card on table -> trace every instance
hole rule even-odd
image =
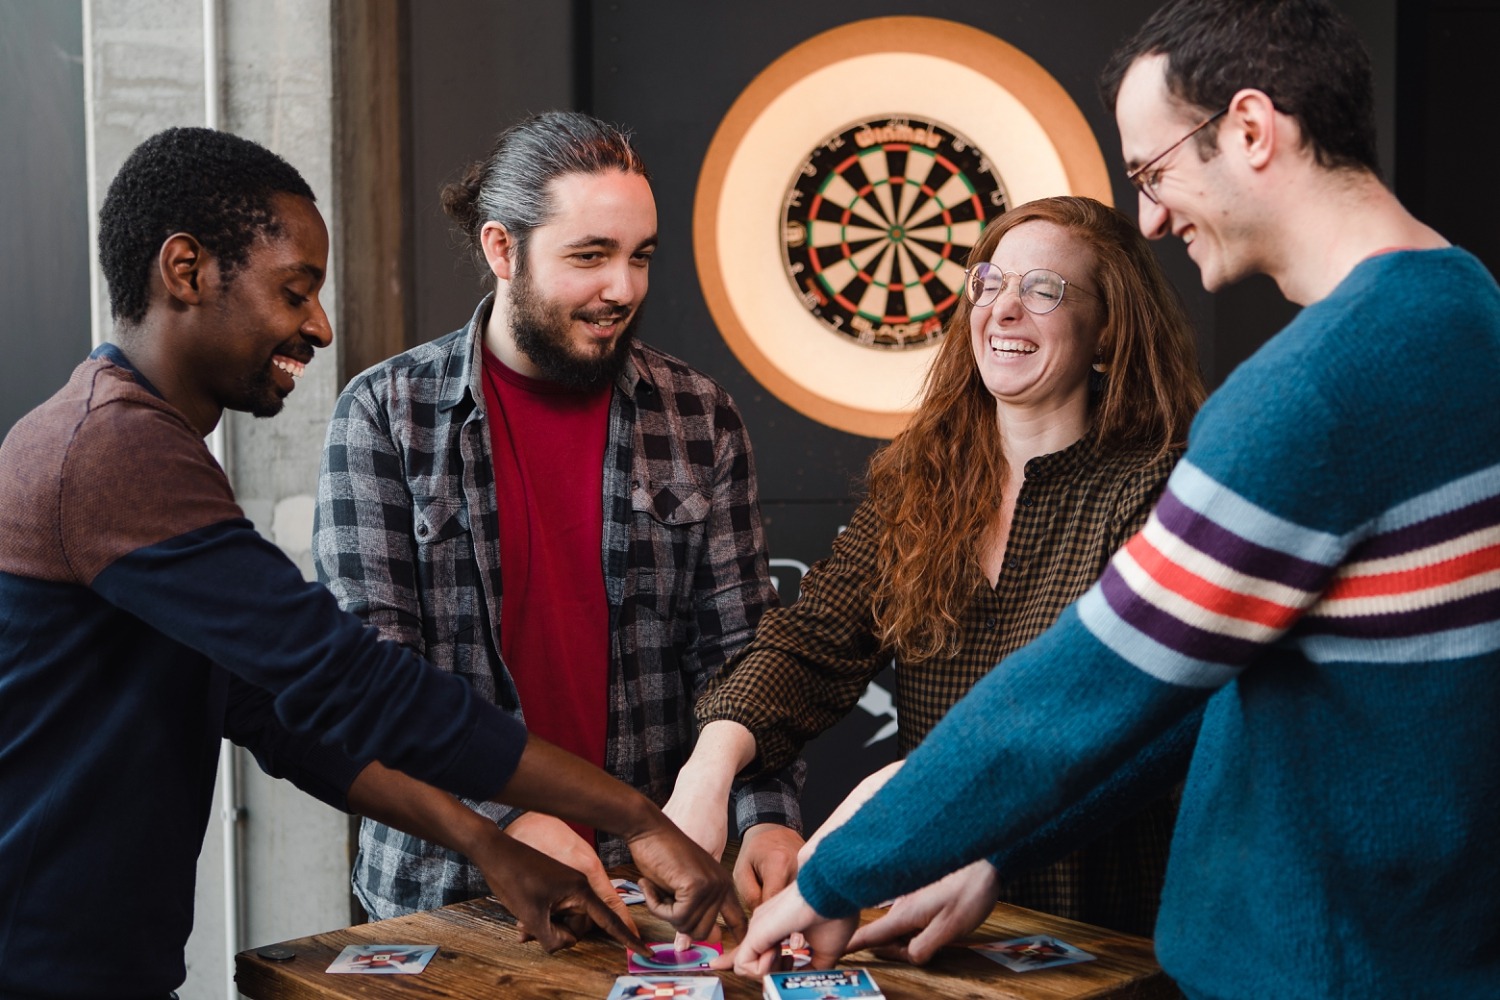
[[[707,969],[710,961],[722,954],[722,946],[711,942],[695,942],[688,950],[676,951],[673,942],[650,943],[651,953],[648,957],[628,950],[628,973],[696,972]]]
[[[611,880],[623,903],[628,905],[645,902],[645,897],[637,883],[626,879],[617,878]]]
[[[974,951],[1014,971],[1023,972],[1094,960],[1096,956],[1049,935],[1034,935],[1006,941],[987,943],[973,946]]]
[[[866,969],[835,970],[777,972],[768,974],[764,979],[764,1000],[836,1000],[840,998],[865,998],[869,1000],[884,1000],[884,995]]]
[[[438,946],[426,945],[348,945],[343,950],[325,972],[337,974],[383,974],[412,975],[421,973],[438,950]]]
[[[651,1000],[724,1000],[722,985],[717,976],[645,976],[630,975],[618,977],[606,1000],[634,1000],[639,997]]]
[[[790,938],[783,941],[780,947],[779,954],[776,964],[777,971],[791,971],[804,968],[811,963],[811,951],[799,934],[796,941]]]

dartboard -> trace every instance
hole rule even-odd
[[[897,349],[921,346],[938,339],[962,289],[966,256],[987,221],[1006,209],[1006,191],[990,160],[968,139],[946,124],[910,116],[892,116],[857,122],[825,138],[800,166],[786,194],[781,221],[786,272],[804,306],[829,329],[870,347]]]
[[[1087,194],[1108,203],[1112,189],[1102,153],[1082,113],[1063,87],[1030,57],[999,38],[968,25],[926,17],[876,17],[839,26],[805,40],[767,64],[727,110],[703,159],[694,205],[694,256],[703,297],[726,343],[757,381],[787,405],[823,424],[857,434],[889,438],[899,431],[917,405],[945,323],[959,300],[963,265],[985,222],[1008,206],[1059,193]]]

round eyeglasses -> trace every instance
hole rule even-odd
[[[1098,299],[1097,295],[1071,283],[1054,271],[1044,268],[1034,268],[1022,274],[1001,269],[998,265],[983,261],[970,266],[966,272],[965,295],[974,307],[985,307],[996,301],[1008,285],[1011,278],[1018,279],[1019,298],[1024,308],[1034,314],[1046,314],[1056,309],[1062,302],[1066,291],[1071,288]]]
[[[1159,185],[1167,167],[1156,165],[1199,132],[1228,112],[1227,107],[1202,121],[1181,138],[1143,164],[1128,172],[1127,179],[1133,186],[1153,204],[1160,205]]]

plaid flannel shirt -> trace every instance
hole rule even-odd
[[[993,588],[975,563],[972,599],[961,616],[958,646],[953,655],[896,667],[896,699],[901,753],[908,754],[967,691],[1006,656],[1035,639],[1101,575],[1111,555],[1143,526],[1182,450],[1159,456],[1143,450],[1105,451],[1090,435],[1064,450],[1030,459],[1008,534],[1004,565]],[[795,604],[768,612],[755,637],[698,702],[699,725],[726,718],[749,727],[758,740],[755,767],[776,766],[795,757],[803,744],[850,712],[872,678],[893,658],[874,636],[872,601],[879,522],[872,504],[865,502],[833,545],[832,556],[811,567]],[[1176,810],[1176,794],[1157,801],[1059,862],[1008,877],[1000,898],[1026,907],[1149,936],[1153,929]]]
[[[601,550],[611,630],[605,770],[661,804],[666,801],[694,740],[693,703],[709,680],[752,635],[764,610],[775,606],[748,438],[732,399],[718,384],[675,359],[637,342],[610,402]],[[481,378],[482,332],[493,297],[485,298],[466,327],[380,364],[353,379],[341,394],[328,431],[318,494],[313,546],[319,575],[343,605],[389,638],[414,648],[440,668],[459,674],[500,707],[522,714],[515,685],[498,652],[502,613],[497,501]],[[356,893],[372,917],[383,918],[489,894],[483,875],[460,855],[366,819],[353,875]],[[801,762],[736,789],[735,812],[740,832],[761,821],[800,827]],[[597,849],[606,866],[629,861],[623,841],[601,831]],[[497,803],[468,803],[504,826],[519,813]]]

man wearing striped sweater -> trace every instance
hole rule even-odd
[[[806,928],[821,965],[845,949],[857,910],[897,893],[913,893],[851,943],[860,947],[929,927],[950,939],[975,925],[980,908],[958,886],[925,884],[981,856],[1001,863],[1032,832],[1151,784],[1146,762],[1173,724],[1202,704],[1205,713],[1182,804],[1156,936],[1160,962],[1190,997],[1493,997],[1500,989],[1500,765],[1494,721],[1500,709],[1500,289],[1483,265],[1411,216],[1377,179],[1369,60],[1347,23],[1323,0],[1173,0],[1128,41],[1104,75],[1146,235],[1181,238],[1210,292],[1256,272],[1270,275],[1303,312],[1228,379],[1200,412],[1185,456],[1147,527],[1117,555],[1100,581],[1047,633],[981,680],[870,803],[820,845],[792,888],[758,911],[735,964],[756,972],[787,931]],[[1414,936],[1443,942],[1440,957],[1417,958],[1407,946]]]

